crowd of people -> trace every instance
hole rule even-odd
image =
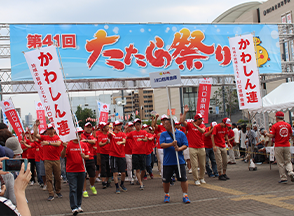
[[[220,123],[212,122],[206,127],[203,123],[203,118],[201,114],[196,114],[193,119],[186,120],[186,115],[189,109],[186,104],[178,122],[163,114],[160,119],[161,123],[157,124],[159,114],[152,117],[151,125],[146,125],[139,119],[127,123],[124,127],[122,122],[116,121],[111,123],[101,122],[95,127],[88,121],[83,128],[78,127],[76,130],[77,138],[68,142],[62,142],[50,123],[45,131],[38,131],[39,120],[36,121],[32,130],[28,130],[18,139],[8,130],[6,125],[0,123],[0,157],[6,156],[10,158],[27,158],[29,162],[28,173],[22,170],[18,173],[0,173],[1,186],[0,195],[5,197],[18,207],[23,205],[17,201],[23,202],[23,198],[18,198],[15,185],[8,185],[21,176],[25,190],[27,184],[33,185],[37,182],[43,190],[49,191],[47,201],[52,201],[55,197],[62,198],[61,189],[62,181],[67,182],[70,190],[69,195],[70,205],[73,215],[83,212],[82,206],[82,198],[89,198],[88,187],[92,194],[96,195],[95,181],[101,181],[103,190],[109,188],[113,181],[115,188],[115,193],[127,192],[126,181],[133,185],[138,184],[138,190],[144,190],[144,181],[148,176],[153,180],[153,164],[156,156],[163,186],[165,203],[170,202],[169,190],[175,176],[181,183],[184,203],[189,204],[187,174],[191,172],[196,186],[206,184],[205,172],[209,178],[217,178],[221,181],[226,181],[230,179],[227,174],[227,166],[236,164],[236,158],[243,158],[244,163],[250,160],[256,163],[267,163],[266,147],[275,146],[275,155],[280,174],[280,183],[287,183],[287,173],[294,182],[294,175],[291,161],[290,144],[289,140],[292,136],[292,127],[284,121],[284,112],[276,112],[276,123],[270,126],[268,133],[263,127],[258,129],[257,125],[244,124],[240,125],[231,122],[229,118],[223,118]],[[89,186],[86,185],[89,178]]]

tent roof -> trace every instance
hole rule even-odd
[[[292,92],[294,89],[294,82],[290,82],[288,83],[284,83],[279,86],[268,94],[262,98],[263,108],[249,109],[250,112],[273,112],[281,110],[282,111],[291,110],[294,106],[294,95]]]

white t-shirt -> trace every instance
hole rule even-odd
[[[239,132],[237,128],[235,128],[233,129],[234,135],[234,139],[235,143],[239,143],[239,138],[240,140],[239,136]]]
[[[240,147],[242,148],[246,148],[246,143],[245,145],[246,137],[246,133],[243,133],[242,129],[240,132],[240,139],[241,137],[240,142]]]

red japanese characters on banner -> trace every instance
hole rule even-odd
[[[5,101],[1,101],[0,104],[1,107],[11,125],[15,133],[19,138],[22,137],[22,132],[24,132],[24,130],[22,126],[21,120],[18,116],[18,113],[17,113],[11,100],[7,100]]]
[[[35,83],[35,87],[38,91],[40,98],[47,114],[49,120],[55,129],[61,140],[65,142],[76,138],[75,129],[72,118],[68,97],[64,83],[62,73],[60,68],[59,61],[56,50],[56,47],[52,46],[46,47],[31,51],[25,53],[25,57],[28,64]]]
[[[62,40],[60,40],[60,33],[53,36],[51,35],[53,34],[48,34],[43,37],[43,40],[41,34],[28,34],[27,37],[27,48],[30,49],[36,48],[44,46],[50,46],[54,44],[55,43],[59,48],[60,46],[60,41],[63,49],[70,48],[76,48],[76,34],[62,34],[61,36]]]
[[[109,105],[110,104],[100,103],[100,104],[100,109],[99,107],[100,113],[99,122],[108,122]]]
[[[46,130],[47,127],[46,120],[45,110],[41,101],[37,101],[36,103],[35,101],[36,109],[37,119],[39,119],[40,123],[39,127],[39,131]]]
[[[235,76],[236,85],[240,109],[257,108],[261,107],[262,103],[260,93],[260,86],[259,73],[256,60],[254,40],[259,40],[259,38],[253,38],[252,34],[247,35],[239,36],[228,39],[230,43],[231,49],[231,53],[232,57]],[[262,54],[261,56],[263,59],[264,57]]]
[[[211,89],[212,79],[210,78],[204,78],[199,80],[198,99],[197,103],[197,107],[196,114],[200,113],[203,117],[203,121],[204,123],[208,123],[208,119],[209,109],[210,99]]]

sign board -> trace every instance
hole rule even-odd
[[[45,47],[56,44],[59,48],[65,73],[67,79],[119,78],[125,78],[148,77],[150,72],[178,69],[181,71],[181,76],[202,75],[225,75],[234,73],[231,58],[228,38],[237,35],[255,32],[256,37],[260,37],[261,45],[268,54],[267,61],[260,65],[260,73],[281,73],[281,64],[278,25],[250,24],[192,24],[123,24],[10,24],[10,33],[11,73],[12,81],[33,80],[22,52],[40,47]]]
[[[173,70],[157,72],[150,73],[150,84],[152,88],[156,88],[170,86],[177,85],[181,85],[181,76],[180,71],[179,69],[175,69]]]

